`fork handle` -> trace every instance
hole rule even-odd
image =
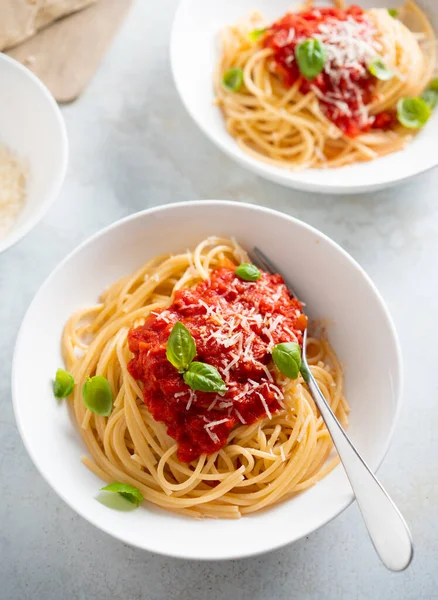
[[[413,557],[413,544],[409,529],[403,517],[389,496],[358,452],[340,424],[320,390],[308,367],[309,378],[308,387],[332,438],[349,480],[373,544],[384,565],[392,571],[401,571],[408,567]]]

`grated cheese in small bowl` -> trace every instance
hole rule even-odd
[[[26,195],[26,181],[28,172],[28,168],[25,162],[18,158],[5,147],[0,146],[0,239],[9,232],[23,207]]]

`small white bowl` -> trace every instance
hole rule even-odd
[[[223,201],[201,201],[154,208],[123,219],[90,238],[66,258],[49,277],[36,295],[22,323],[13,360],[12,387],[15,416],[24,444],[39,471],[56,492],[79,514],[99,528],[128,544],[162,554],[191,559],[228,559],[253,555],[277,548],[305,536],[329,521],[349,505],[354,496],[341,466],[314,487],[273,508],[238,520],[196,520],[170,513],[149,504],[131,512],[119,512],[105,507],[95,499],[102,482],[81,463],[80,459],[86,450],[71,420],[65,401],[58,402],[53,396],[51,380],[61,363],[60,342],[63,327],[70,314],[80,307],[93,304],[106,286],[133,271],[152,257],[161,253],[182,251],[210,235],[235,236],[248,250],[257,244],[290,280],[307,303],[311,318],[325,318],[330,324],[329,337],[344,366],[347,396],[352,408],[349,433],[373,470],[379,466],[388,448],[399,407],[402,380],[400,352],[393,324],[382,299],[372,282],[357,263],[340,247],[320,232],[293,218],[265,208]]]
[[[204,133],[221,149],[238,163],[263,177],[289,187],[316,192],[345,194],[376,190],[395,184],[438,165],[438,108],[425,127],[404,150],[369,162],[333,169],[312,169],[296,172],[270,165],[245,153],[226,130],[220,109],[214,104],[213,73],[220,55],[219,33],[224,27],[234,24],[257,9],[269,20],[276,20],[294,7],[289,0],[181,0],[173,24],[170,45],[171,66],[177,90],[188,112]],[[425,10],[438,34],[438,2],[434,0],[420,0],[421,7]],[[387,7],[389,0],[361,0],[361,8]],[[389,5],[402,3],[397,0]]]
[[[68,143],[65,125],[58,106],[49,91],[34,74],[18,62],[0,52],[0,146],[5,146],[18,158],[23,160],[28,165],[28,176],[26,184],[26,197],[23,207],[9,232],[5,236],[0,238],[0,252],[14,244],[33,228],[43,216],[57,196],[65,176],[68,158]]]

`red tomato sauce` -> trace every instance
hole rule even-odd
[[[204,453],[210,454],[225,446],[230,431],[237,425],[250,424],[276,412],[283,406],[283,394],[272,373],[271,352],[274,345],[281,342],[295,341],[302,345],[302,334],[307,325],[307,319],[298,300],[291,297],[281,276],[263,273],[260,279],[254,282],[241,281],[231,268],[221,268],[212,272],[210,279],[200,283],[196,287],[176,292],[174,301],[169,308],[149,315],[144,325],[131,330],[128,335],[129,346],[134,356],[129,364],[129,370],[133,377],[143,384],[144,401],[154,419],[167,425],[167,433],[178,442],[177,457],[184,462],[191,462]],[[188,328],[196,343],[197,354],[194,360],[210,364],[217,368],[228,387],[223,396],[213,392],[195,392],[188,387],[177,370],[166,358],[166,345],[173,326],[178,320]]]
[[[273,69],[281,77],[285,85],[289,87],[300,79],[300,90],[304,95],[313,89],[326,116],[349,137],[354,137],[372,128],[387,129],[395,123],[391,113],[382,113],[376,118],[365,115],[363,107],[372,101],[375,88],[376,80],[369,72],[365,60],[359,60],[353,65],[351,60],[344,68],[330,61],[328,57],[324,70],[312,80],[305,79],[300,73],[295,56],[295,49],[298,44],[323,32],[321,25],[336,26],[337,22],[346,22],[360,24],[355,30],[368,41],[373,37],[373,25],[366,13],[358,6],[353,5],[345,9],[333,7],[324,7],[314,8],[297,13],[289,13],[269,27],[262,42],[264,46],[272,49],[274,53]],[[333,44],[338,46],[341,51],[345,50],[346,41],[344,35],[333,36]],[[339,101],[346,104],[347,108],[343,109]],[[337,102],[333,104],[334,97]]]

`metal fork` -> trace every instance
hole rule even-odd
[[[374,547],[384,565],[392,571],[402,571],[408,567],[413,557],[413,543],[409,529],[401,513],[370,469],[347,435],[329,406],[309,368],[306,355],[307,328],[303,335],[302,363],[306,380],[309,390],[331,436],[351,485]],[[281,274],[261,250],[255,247],[251,258],[255,264],[267,272]],[[296,299],[297,296],[287,280],[283,278],[290,292]]]

